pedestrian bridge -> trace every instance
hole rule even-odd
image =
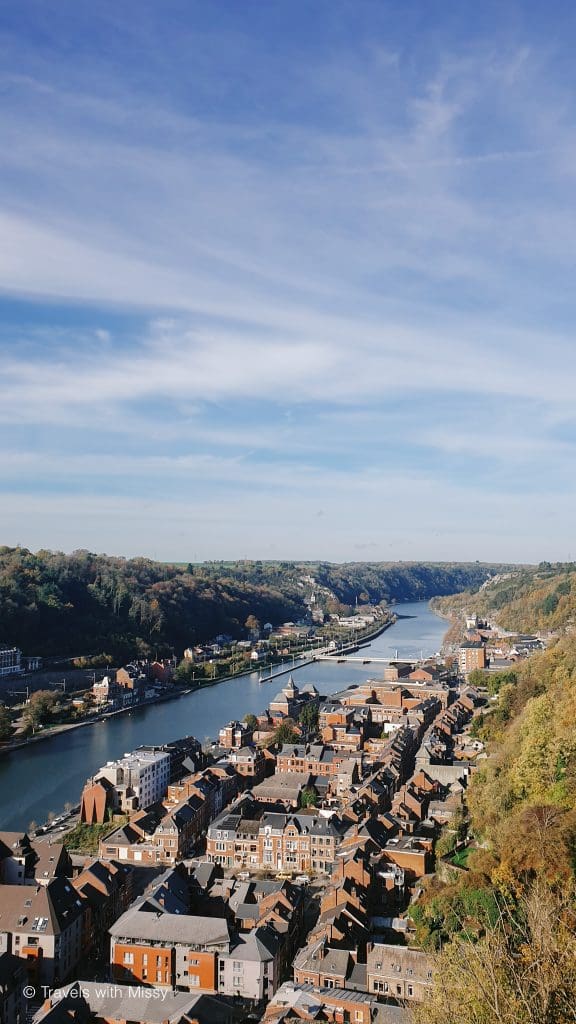
[[[331,661],[340,663],[345,662],[360,664],[380,663],[385,664],[394,664],[402,660],[414,661],[416,658],[402,659],[395,657],[391,658],[377,657],[368,657],[344,655],[339,655],[337,651],[330,654],[318,654],[314,656],[314,660],[319,661]]]

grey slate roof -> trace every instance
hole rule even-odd
[[[273,960],[277,952],[280,941],[278,933],[272,927],[264,926],[253,929],[238,945],[232,949],[230,956],[235,960],[267,961]]]
[[[19,934],[29,934],[35,931],[39,934],[57,935],[66,930],[84,911],[80,896],[68,880],[62,877],[57,877],[44,886],[0,885],[0,932],[13,931]],[[42,928],[33,929],[35,919],[43,919],[46,923]]]
[[[226,919],[196,916],[188,914],[147,912],[137,906],[129,909],[111,926],[110,933],[113,937],[188,943],[195,946],[229,945],[230,933]]]

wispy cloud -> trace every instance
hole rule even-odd
[[[457,520],[444,497],[455,486],[455,506],[466,519],[471,557],[476,536],[483,556],[506,556],[512,533],[494,529],[494,551],[483,531],[490,508],[529,494],[532,510],[546,474],[550,506],[559,492],[572,508],[566,482],[573,460],[574,304],[569,292],[576,235],[571,199],[576,171],[576,134],[570,75],[558,72],[557,47],[517,34],[461,40],[451,24],[422,47],[401,32],[383,44],[363,20],[351,48],[329,16],[330,46],[310,41],[301,52],[288,35],[272,61],[265,37],[236,22],[233,11],[218,35],[206,15],[161,24],[148,7],[135,21],[104,3],[91,27],[114,41],[59,60],[59,18],[47,49],[16,24],[0,83],[7,101],[0,112],[3,151],[0,169],[0,286],[8,309],[0,337],[3,388],[0,468],[7,489],[26,491],[40,519],[53,526],[57,487],[67,490],[65,524],[71,525],[76,492],[91,495],[102,512],[88,546],[145,544],[146,535],[126,532],[128,494],[145,496],[150,479],[164,487],[163,508],[201,508],[198,487],[214,488],[220,502],[246,502],[241,535],[225,516],[220,539],[242,553],[242,538],[278,545],[282,529],[290,544],[334,543],[342,557],[381,541],[364,539],[349,525],[356,505],[346,491],[386,511],[392,536],[413,550],[389,505],[417,500],[438,513],[432,535],[458,534]],[[327,522],[304,529],[295,512],[295,489],[313,521],[321,507]],[[547,538],[541,497],[530,518],[536,543]],[[66,39],[83,39],[83,14],[70,8]],[[265,504],[269,514],[252,529],[248,509]],[[11,518],[5,540],[22,528]],[[450,554],[434,541],[428,554]]]

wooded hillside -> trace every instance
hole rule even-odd
[[[519,569],[500,575],[477,592],[469,591],[436,600],[433,605],[442,613],[450,616],[461,617],[465,611],[474,612],[482,617],[493,618],[505,629],[522,632],[543,631],[562,631],[576,624],[576,563],[551,565],[543,562],[538,567]]]
[[[497,613],[498,623],[523,631],[554,625],[562,634],[545,649],[510,670],[490,677],[490,691],[498,697],[475,723],[474,734],[485,743],[488,756],[474,776],[466,797],[469,820],[464,830],[474,837],[466,859],[467,871],[443,872],[428,884],[423,898],[412,910],[419,942],[439,952],[433,998],[415,1016],[427,1024],[563,1024],[574,1019],[576,1000],[576,666],[576,636],[571,632],[576,598],[574,566],[544,567],[486,587],[478,597],[463,594],[440,603],[447,607]]]
[[[189,643],[205,641],[222,632],[241,637],[248,615],[274,624],[303,617],[313,588],[329,611],[346,605],[422,599],[479,584],[496,568],[479,565],[347,564],[269,562],[206,563],[198,566],[159,564],[143,558],[125,559],[81,551],[71,554],[0,547],[0,643],[19,645],[26,654],[87,655],[105,652],[115,659],[154,652],[182,651]]]

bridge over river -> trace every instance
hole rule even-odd
[[[23,829],[33,818],[41,824],[49,811],[60,812],[66,801],[77,804],[85,778],[103,764],[142,744],[162,743],[187,734],[195,734],[201,741],[216,736],[221,725],[232,718],[243,718],[246,712],[261,712],[270,699],[269,688],[259,684],[259,673],[255,673],[200,689],[178,699],[133,710],[128,714],[112,717],[95,724],[67,732],[0,756],[0,829]],[[312,683],[326,696],[366,680],[369,674],[366,665],[394,661],[391,655],[407,660],[432,655],[440,649],[447,623],[432,613],[425,601],[396,606],[396,610],[413,617],[401,618],[354,657],[343,652],[303,665],[297,676],[298,684]],[[291,670],[289,662],[278,669]]]
[[[394,664],[406,659],[401,659],[397,656],[393,658],[387,657],[358,656],[340,655],[336,652],[329,654],[321,654],[314,657],[313,661],[330,661],[334,663],[345,663],[368,664],[375,663],[390,664]],[[409,660],[413,660],[419,655],[412,655]]]

